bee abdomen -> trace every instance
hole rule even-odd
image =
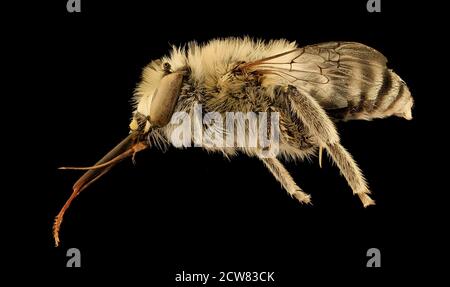
[[[406,119],[412,119],[412,115],[411,111],[413,103],[413,99],[409,90],[404,81],[395,73],[391,70],[386,69],[383,74],[382,83],[376,93],[376,100],[372,108],[365,111],[370,117],[380,118],[393,115],[405,118]]]
[[[402,117],[409,120],[412,119],[412,113],[413,99],[409,90],[404,81],[395,73],[389,69],[377,69],[365,75],[368,80],[354,80],[359,82],[359,92],[355,95],[348,98],[348,107],[336,110],[329,110],[330,115],[342,120],[363,119],[368,120],[376,118],[384,118],[390,116],[395,116]]]

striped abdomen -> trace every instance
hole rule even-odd
[[[331,116],[344,120],[382,118],[394,115],[395,116],[402,117],[409,120],[413,118],[411,110],[413,105],[413,99],[409,90],[404,81],[395,73],[389,69],[383,69],[382,71],[378,70],[373,71],[362,76],[361,78],[369,78],[366,80],[354,80],[360,87],[360,93],[357,95],[349,96],[348,101],[348,106],[344,108],[333,110],[328,110]]]
[[[333,117],[344,120],[381,118],[393,115],[411,119],[411,111],[413,100],[407,87],[400,77],[387,67],[387,59],[379,52],[372,48],[362,44],[353,42],[328,42],[296,49],[253,62],[242,64],[240,67],[242,74],[256,74],[262,78],[262,84],[266,86],[277,84],[281,86],[288,85],[294,85],[301,93],[310,95]]]

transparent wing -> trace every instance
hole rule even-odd
[[[252,62],[241,64],[239,67],[243,73],[252,73],[260,75],[264,81],[264,77],[279,77],[280,83],[287,83],[295,86],[302,92],[308,93],[317,100],[322,107],[328,110],[337,109],[358,109],[363,110],[363,105],[369,103],[375,104],[378,96],[382,91],[388,70],[386,66],[387,60],[383,55],[374,49],[360,43],[348,42],[330,42],[307,46]]]

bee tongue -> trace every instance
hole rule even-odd
[[[106,173],[118,163],[140,151],[145,149],[149,146],[143,142],[135,142],[136,134],[132,133],[124,139],[93,166],[89,167],[62,167],[58,169],[87,170],[75,183],[73,186],[73,191],[71,195],[64,205],[59,213],[56,217],[53,227],[53,234],[56,246],[59,246],[59,234],[60,226],[63,220],[64,213],[68,208],[75,197],[82,191]]]

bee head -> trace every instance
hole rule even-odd
[[[142,79],[135,92],[135,110],[133,114],[133,118],[130,124],[130,128],[131,132],[137,132],[141,134],[147,134],[151,128],[157,128],[166,126],[170,121],[180,94],[186,70],[180,61],[173,60],[173,57],[153,61],[145,68],[142,75]]]

